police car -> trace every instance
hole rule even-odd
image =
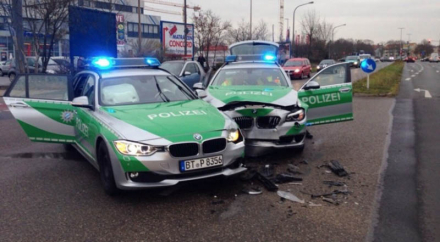
[[[352,99],[352,91],[351,76],[349,67],[346,63],[332,65],[324,69],[304,84],[298,92],[293,90],[290,80],[276,60],[278,44],[259,41],[246,41],[230,47],[231,55],[226,58],[227,63],[219,69],[209,82],[196,84],[194,88],[205,90],[208,96],[204,99],[235,120],[246,139],[246,156],[258,156],[280,148],[296,148],[302,151],[306,132],[306,126],[325,124],[353,120]]]
[[[154,67],[159,66],[159,61],[153,58],[139,59],[122,59],[96,58],[92,60],[93,68],[78,73],[73,78],[63,75],[29,74],[18,76],[4,95],[4,99],[10,110],[31,141],[70,144],[74,147],[99,171],[104,190],[111,195],[121,190],[171,186],[181,182],[219,176],[230,176],[246,170],[240,162],[244,154],[244,140],[235,122],[211,105],[202,100],[180,80],[168,72]],[[126,70],[122,67],[132,67]],[[151,68],[139,68],[147,66]]]

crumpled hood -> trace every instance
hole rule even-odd
[[[206,100],[218,108],[219,108],[233,102],[255,102],[273,104],[283,106],[291,106],[297,104],[297,92],[290,87],[266,86],[209,86],[207,90],[209,96]]]
[[[164,138],[173,142],[178,142],[191,140],[194,141],[193,136],[196,133],[207,133],[203,136],[204,140],[210,137],[219,135],[225,127],[226,119],[216,108],[202,100],[193,100],[189,101],[185,101],[164,103],[129,105],[105,107],[101,108],[103,112],[123,122],[152,134],[157,137]],[[123,136],[126,127],[122,129],[115,127]],[[144,138],[140,137],[136,140],[145,140],[149,137]],[[132,131],[126,130],[127,134]]]

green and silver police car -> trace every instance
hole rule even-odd
[[[154,67],[160,64],[157,59],[147,58],[140,64],[138,59],[122,59],[96,58],[92,60],[92,68],[78,73],[73,78],[63,75],[29,74],[17,76],[15,80],[5,94],[4,99],[10,110],[31,141],[69,144],[78,150],[99,171],[104,190],[111,195],[123,190],[171,186],[182,182],[220,176],[230,176],[247,170],[241,163],[244,152],[244,139],[236,123],[217,109],[203,100],[180,80],[168,72]],[[147,66],[151,68],[140,68]]]
[[[235,120],[246,139],[246,156],[258,156],[280,148],[295,148],[302,151],[306,132],[306,126],[353,120],[351,76],[349,66],[345,63],[329,66],[318,73],[303,85],[298,92],[294,90],[290,80],[276,60],[278,44],[262,41],[248,41],[237,43],[230,47],[231,55],[227,57],[225,65],[218,70],[211,80],[204,83],[197,83],[194,88],[206,91],[208,97],[204,99]]]

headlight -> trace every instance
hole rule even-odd
[[[286,116],[286,120],[285,120],[286,122],[301,121],[305,118],[305,113],[303,109],[301,109],[299,110],[289,114]]]
[[[46,73],[51,74],[55,74],[57,73],[53,70],[46,70]]]
[[[295,72],[296,73],[300,72],[300,70],[298,69],[296,69]]]
[[[233,142],[237,141],[240,137],[240,132],[238,130],[232,129],[234,130],[230,130],[227,136],[227,141],[232,142]]]
[[[320,66],[317,66],[317,69],[320,69]]]
[[[358,64],[358,62],[354,62],[354,64]]]
[[[138,143],[130,142],[131,141],[117,140],[119,141],[114,141],[114,144],[116,148],[120,153],[124,155],[141,156],[148,156],[154,154],[157,150],[157,148],[152,146]]]

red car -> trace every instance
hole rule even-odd
[[[288,60],[287,60],[283,67],[283,68],[286,73],[291,79],[298,78],[302,79],[307,77],[310,78],[311,74],[311,70],[312,68],[310,62],[307,58],[293,58]]]
[[[416,58],[411,56],[408,57],[404,59],[406,60],[404,61],[409,62],[415,62],[416,60]]]

